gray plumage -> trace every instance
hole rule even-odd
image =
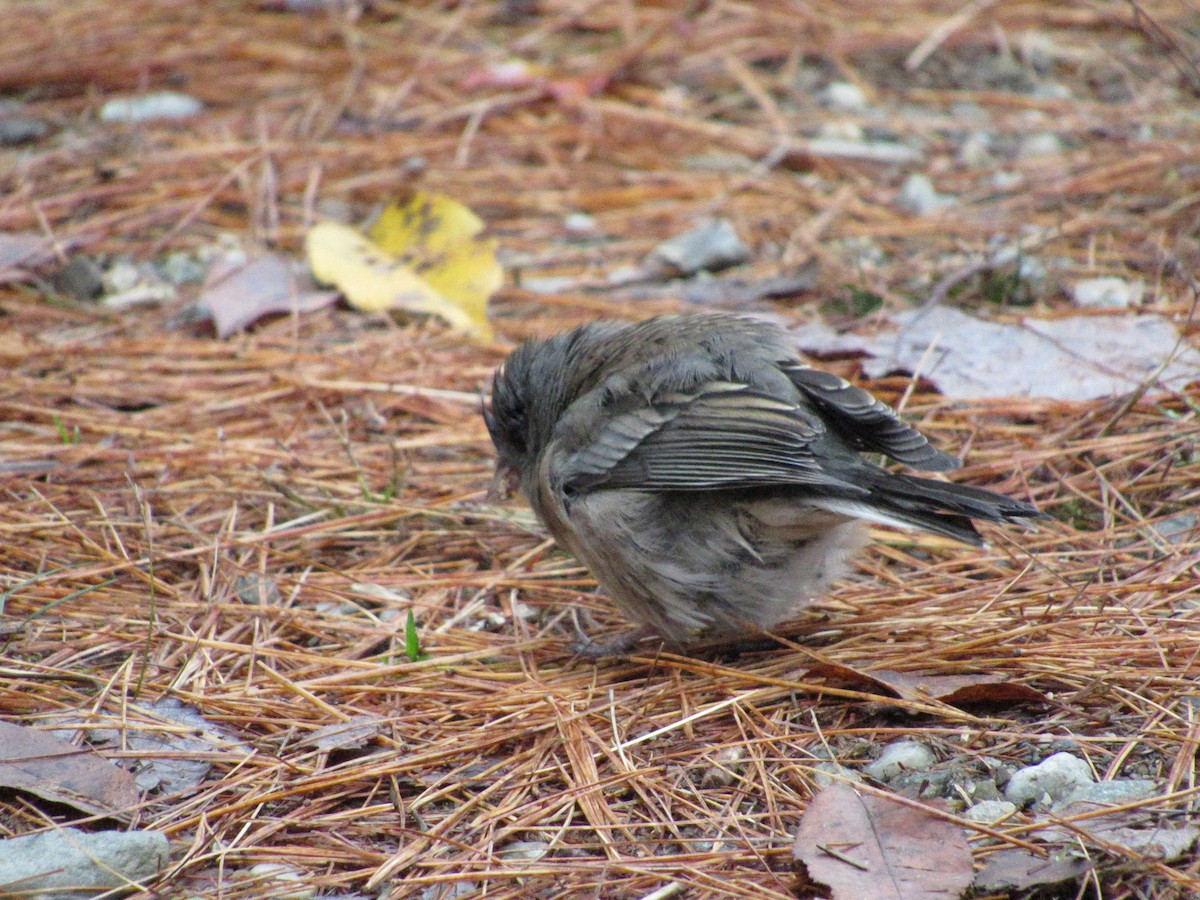
[[[626,616],[677,644],[769,628],[811,601],[845,573],[850,558],[867,540],[862,520],[925,530],[973,544],[982,543],[971,519],[999,522],[1043,517],[1033,506],[978,488],[888,472],[860,456],[861,451],[882,453],[917,470],[943,472],[960,465],[867,392],[801,362],[781,328],[729,314],[658,317],[637,324],[603,321],[518,347],[497,372],[485,418],[498,453],[497,476],[517,480],[533,509],[560,545],[579,557]]]

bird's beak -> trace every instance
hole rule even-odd
[[[496,503],[506,501],[516,494],[519,487],[520,477],[518,469],[498,461],[486,498],[488,503]]]

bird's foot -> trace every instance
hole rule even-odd
[[[626,657],[642,639],[654,634],[653,630],[645,626],[633,630],[608,641],[598,642],[581,631],[576,623],[576,637],[571,646],[574,654],[578,657],[595,660]]]

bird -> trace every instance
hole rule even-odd
[[[587,566],[603,592],[638,629],[609,645],[585,640],[581,649],[598,656],[623,652],[654,632],[674,647],[763,634],[818,598],[848,572],[851,559],[868,541],[867,522],[920,530],[981,547],[983,540],[973,521],[1027,524],[1047,516],[1028,503],[977,487],[890,471],[863,454],[880,454],[917,471],[940,473],[956,469],[962,461],[934,446],[886,404],[848,381],[804,363],[781,326],[732,312],[657,316],[643,321],[601,320],[517,346],[495,371],[483,415],[497,455],[493,492],[502,495],[518,487],[556,543]]]

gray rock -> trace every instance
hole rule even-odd
[[[181,251],[171,253],[156,265],[157,270],[168,283],[178,286],[183,284],[198,283],[203,281],[208,269],[207,264],[199,259],[193,254]]]
[[[936,758],[931,750],[920,742],[903,740],[894,742],[885,746],[877,759],[865,768],[868,775],[880,781],[887,781],[901,774],[928,770],[935,764]]]
[[[856,771],[848,769],[832,761],[818,763],[813,768],[813,780],[818,789],[822,790],[835,784],[842,783],[863,783],[863,777]]]
[[[987,131],[973,131],[966,136],[959,147],[956,156],[959,163],[965,166],[982,168],[994,164],[994,157],[990,150],[994,137]]]
[[[1085,802],[1100,805],[1119,805],[1132,802],[1153,796],[1158,791],[1158,783],[1151,779],[1115,779],[1107,781],[1096,782],[1079,788],[1053,806],[1053,810],[1058,811],[1075,802]]]
[[[959,101],[952,104],[950,109],[951,115],[957,120],[986,121],[990,119],[988,112],[984,107],[974,102],[968,101]]]
[[[281,863],[261,863],[251,867],[242,877],[260,887],[264,892],[269,891],[271,897],[281,900],[308,900],[315,896],[316,890],[303,872]],[[237,873],[234,880],[240,880],[241,873]]]
[[[1070,100],[1074,96],[1072,90],[1066,85],[1055,81],[1040,83],[1034,86],[1030,93],[1034,97],[1055,100]]]
[[[1010,190],[1020,185],[1024,180],[1023,175],[1018,172],[1005,170],[998,170],[992,176],[990,180],[993,187],[999,190]]]
[[[818,139],[843,142],[862,145],[866,139],[866,130],[856,122],[843,120],[824,122],[819,128]]]
[[[45,135],[50,127],[43,121],[32,116],[21,114],[14,114],[0,117],[0,146],[14,146],[35,141]]]
[[[1019,806],[1025,806],[1034,803],[1052,804],[1065,798],[1081,788],[1095,782],[1091,769],[1085,761],[1068,753],[1060,752],[1052,755],[1038,764],[1018,770],[1010,779],[1005,790],[1005,798]]]
[[[715,218],[659,245],[651,254],[652,260],[664,263],[681,274],[692,275],[705,270],[711,271],[729,267],[749,260],[751,255],[749,249],[738,236],[729,219]]]
[[[803,145],[804,149],[813,156],[840,159],[852,159],[882,163],[899,164],[919,163],[924,159],[921,151],[895,141],[858,141],[835,138],[813,138]]]
[[[595,235],[598,229],[596,218],[588,213],[576,212],[567,215],[563,222],[564,229],[569,235],[586,237]]]
[[[1116,309],[1127,308],[1141,303],[1145,289],[1145,283],[1141,280],[1128,281],[1118,277],[1097,277],[1078,281],[1070,286],[1070,291],[1074,304],[1085,308]]]
[[[152,880],[166,867],[169,857],[166,835],[156,831],[119,832],[115,831],[87,832],[73,828],[63,828],[56,831],[0,840],[0,886],[19,885],[22,896],[35,896],[40,900],[73,900],[109,891],[128,891],[136,888],[136,883]]]
[[[975,804],[963,812],[962,817],[968,820],[990,825],[1007,818],[1017,812],[1017,806],[1011,802],[1003,800],[986,800]]]
[[[1181,513],[1154,523],[1154,530],[1162,537],[1170,543],[1175,544],[1187,543],[1191,541],[1194,533],[1200,523],[1200,517],[1193,513]]]
[[[1020,55],[1023,62],[1038,72],[1043,74],[1051,71],[1058,59],[1067,57],[1068,53],[1056,43],[1054,38],[1042,31],[1029,30],[1020,38],[1019,49]]]
[[[929,215],[956,204],[957,198],[939,193],[928,176],[920,173],[912,173],[905,181],[900,190],[897,201],[901,207],[917,215]]]
[[[866,93],[857,85],[851,82],[838,81],[830,83],[821,93],[820,100],[829,108],[846,112],[860,112],[868,106]]]
[[[1064,145],[1060,136],[1052,132],[1036,132],[1025,137],[1020,141],[1019,154],[1025,158],[1058,154],[1063,153]]]
[[[202,102],[188,95],[177,92],[163,91],[130,98],[116,98],[104,103],[98,115],[103,122],[140,122],[158,120],[178,120],[190,118],[204,109]]]
[[[546,856],[551,851],[551,843],[544,841],[514,841],[500,849],[497,854],[501,859],[508,860],[536,861]]]

